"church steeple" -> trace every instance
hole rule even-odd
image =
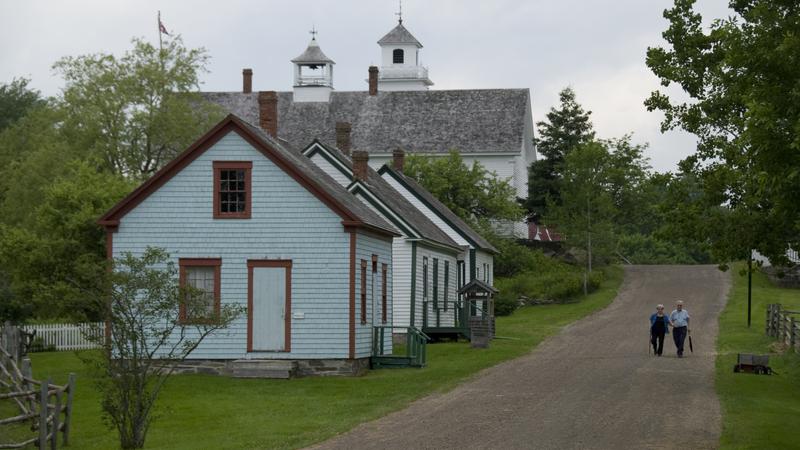
[[[328,102],[330,93],[333,89],[333,66],[335,62],[323,53],[316,39],[317,31],[313,27],[310,32],[312,36],[307,48],[302,54],[291,60],[294,65],[294,102]]]
[[[382,65],[379,73],[378,90],[389,91],[426,90],[434,83],[428,77],[428,69],[419,64],[419,50],[424,46],[403,26],[402,9],[398,13],[398,24],[377,42],[381,48],[382,56]]]

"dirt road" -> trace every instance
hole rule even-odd
[[[720,432],[720,406],[713,387],[714,353],[718,315],[723,307],[730,283],[729,274],[719,272],[715,266],[633,266],[626,268],[625,280],[617,298],[604,310],[571,325],[527,355],[484,371],[479,376],[448,393],[430,396],[413,403],[410,407],[359,427],[318,446],[327,449],[363,449],[479,448],[606,449],[716,448]],[[647,354],[647,319],[658,303],[664,303],[671,312],[675,299],[684,299],[692,317],[692,334],[695,352],[682,359],[676,357],[671,335],[667,337],[664,356],[659,358]]]

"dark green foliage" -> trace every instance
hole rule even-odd
[[[560,191],[560,186],[563,176],[563,165],[565,157],[576,146],[592,141],[595,135],[590,119],[591,111],[585,111],[576,100],[575,92],[568,86],[559,93],[560,105],[558,109],[552,107],[546,116],[547,120],[538,122],[537,127],[539,137],[534,139],[537,152],[544,157],[532,163],[529,169],[529,191],[526,206],[529,212],[541,215],[546,213],[548,202],[557,205],[561,204]]]
[[[800,4],[793,1],[758,0],[733,0],[728,4],[733,11],[729,17],[713,21],[709,28],[695,10],[693,0],[675,0],[674,7],[663,12],[670,25],[662,35],[669,45],[647,49],[647,65],[660,79],[663,86],[678,86],[691,100],[683,101],[686,96],[672,98],[660,91],[653,92],[645,103],[649,110],[658,110],[664,114],[663,131],[680,128],[698,136],[697,152],[681,163],[681,172],[694,174],[703,193],[702,202],[713,214],[703,216],[696,229],[709,243],[716,260],[724,261],[746,257],[752,247],[775,262],[784,263],[787,246],[800,246],[800,145],[800,73],[797,69],[800,58]],[[722,206],[726,211],[715,211]]]
[[[559,302],[564,302],[583,295],[584,270],[556,259],[546,256],[540,251],[522,247],[527,253],[524,258],[527,266],[525,271],[517,273],[511,277],[499,277],[495,279],[495,286],[500,292],[495,299],[496,312],[498,315],[509,314],[518,306],[520,296],[533,300]],[[587,280],[588,291],[592,291],[598,287],[603,280],[603,271],[594,270],[589,276]]]
[[[39,91],[28,89],[27,85],[31,81],[24,78],[15,78],[9,83],[0,83],[0,132],[1,132],[24,116],[32,109],[43,103],[41,96]]]
[[[709,263],[708,255],[701,254],[697,255],[693,255],[685,246],[671,242],[662,240],[656,237],[638,234],[627,234],[619,237],[618,242],[618,252],[628,261],[633,264],[686,264]]]

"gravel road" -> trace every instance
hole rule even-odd
[[[327,449],[485,449],[539,448],[544,449],[620,449],[717,448],[720,431],[720,405],[714,390],[714,345],[718,330],[717,318],[724,305],[730,283],[730,274],[719,272],[716,266],[631,266],[626,268],[624,281],[617,297],[609,307],[569,326],[527,355],[483,371],[477,377],[447,393],[432,395],[415,402],[405,409],[357,427],[315,447]],[[648,318],[657,303],[664,303],[668,312],[672,310],[676,299],[683,299],[692,317],[692,334],[695,351],[682,359],[677,359],[670,334],[666,339],[664,356],[658,358],[647,353]]]

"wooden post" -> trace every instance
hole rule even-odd
[[[46,381],[41,384],[40,403],[39,434],[39,450],[45,450],[47,446],[47,437],[48,433],[47,429],[48,403],[48,390],[51,381],[49,377]]]
[[[22,361],[21,373],[22,371],[23,379],[21,385],[23,390],[33,390],[34,388],[33,384],[25,380],[24,378],[33,379],[32,368],[31,363],[29,358],[24,358]],[[28,403],[28,407],[30,412],[35,412],[35,400],[32,396],[27,397]]]
[[[70,372],[67,387],[68,391],[67,394],[67,403],[66,405],[65,416],[63,438],[63,443],[66,447],[68,445],[71,422],[72,409],[74,392],[75,388],[75,374]]]
[[[789,337],[790,341],[789,342],[790,348],[795,348],[796,340],[795,318],[791,317],[789,320]]]
[[[770,325],[771,311],[772,305],[768,303],[766,310],[765,331],[765,335],[769,337],[770,329]]]
[[[50,439],[50,444],[51,450],[57,450],[58,443],[58,437],[60,426],[61,402],[63,391],[57,390],[55,397],[55,407],[53,412],[52,427],[52,435]]]

